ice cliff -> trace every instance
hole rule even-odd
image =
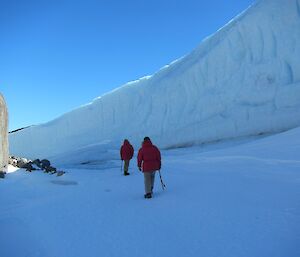
[[[91,103],[65,114],[58,118],[45,124],[24,129],[10,135],[10,149],[13,154],[35,158],[50,157],[73,152],[83,148],[98,149],[102,146],[107,149],[117,149],[124,138],[128,138],[137,148],[145,135],[150,136],[157,145],[164,148],[188,145],[244,136],[283,131],[300,125],[300,0],[262,0],[254,4],[200,44],[194,51],[164,67],[155,74],[127,84],[96,99]]]

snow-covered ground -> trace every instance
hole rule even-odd
[[[167,187],[163,192],[157,175],[153,199],[143,199],[143,176],[136,170],[136,160],[132,161],[130,168],[131,175],[127,177],[121,176],[120,161],[102,165],[98,163],[82,165],[67,170],[65,175],[58,177],[37,171],[30,173],[20,170],[7,174],[6,179],[0,181],[0,256],[7,257],[142,257],[280,257],[300,257],[300,127],[284,133],[256,139],[222,142],[216,145],[176,149],[163,152],[162,176]]]

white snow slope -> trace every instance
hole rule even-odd
[[[129,177],[121,176],[120,162],[115,162],[104,170],[70,169],[62,178],[36,171],[30,173],[23,170],[7,174],[6,179],[0,181],[0,257],[173,257],[300,257],[300,127],[284,133],[231,147],[223,142],[219,150],[196,147],[163,151],[162,175],[167,188],[163,192],[157,175],[154,191],[154,199],[143,199],[143,176],[137,171],[135,160],[131,162]]]
[[[103,159],[107,158],[107,150],[116,153],[123,138],[128,138],[137,148],[145,135],[150,136],[159,147],[166,148],[196,144],[231,138],[283,131],[300,125],[300,0],[262,0],[252,6],[210,37],[205,39],[194,51],[160,70],[153,75],[127,84],[96,99],[91,103],[65,114],[51,122],[19,131],[10,135],[10,154],[32,158],[50,158],[58,162],[68,155],[70,163],[75,160],[89,161],[89,158],[73,157],[83,149],[90,148],[91,153],[97,151],[103,153]]]

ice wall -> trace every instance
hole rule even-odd
[[[7,131],[8,123],[8,114],[6,104],[2,95],[0,93],[0,171],[5,171],[7,167],[8,161],[8,129]]]
[[[174,147],[223,139],[286,130],[300,125],[300,0],[263,0],[255,4],[205,40],[191,53],[164,67],[153,75],[127,84],[96,99],[91,103],[63,115],[57,119],[45,124],[22,130],[10,136],[11,153],[32,158],[46,157],[69,152],[75,149],[104,144],[116,149],[123,138],[129,138],[137,147],[145,135],[150,136],[161,147]]]

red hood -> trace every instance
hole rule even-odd
[[[153,145],[151,141],[149,140],[147,140],[143,142],[143,147],[148,147]]]
[[[127,146],[130,145],[129,141],[128,140],[124,140],[123,145]]]

